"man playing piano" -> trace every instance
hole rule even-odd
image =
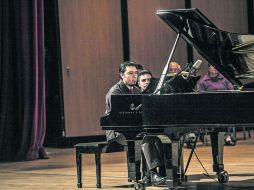
[[[111,95],[126,94],[138,94],[141,92],[139,88],[137,87],[136,87],[138,71],[136,66],[137,65],[130,61],[127,61],[120,64],[119,69],[120,81],[117,83],[112,87],[111,87],[106,96],[106,114],[109,114],[111,110]],[[108,142],[113,142],[121,144],[126,145],[126,139],[124,135],[118,132],[116,132],[112,130],[106,130],[106,137]]]
[[[111,110],[111,95],[130,94],[139,94],[141,93],[140,89],[136,86],[138,75],[138,71],[135,63],[128,61],[120,64],[119,69],[120,81],[112,87],[109,91],[106,96],[106,114],[109,114]],[[162,145],[160,140],[157,140],[157,137],[148,137],[144,138],[143,145],[142,149],[146,159],[146,161],[151,171],[151,182],[156,185],[163,183],[166,179],[158,175],[155,169],[159,166],[164,165],[163,152],[160,154],[158,154],[158,149],[161,149]],[[125,136],[121,133],[117,132],[113,130],[106,130],[106,137],[108,142],[112,143],[116,143],[126,145],[127,143]]]

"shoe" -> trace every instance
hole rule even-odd
[[[159,185],[164,184],[165,180],[165,178],[160,176],[158,173],[154,172],[152,172],[151,175],[151,183],[154,185]]]
[[[227,146],[235,146],[237,144],[231,140],[230,141],[226,141],[225,144]]]
[[[145,175],[145,176],[142,177],[142,182],[147,185],[151,184],[151,180],[150,177],[149,177]]]
[[[225,139],[225,143],[224,144],[228,146],[235,146],[236,145],[236,141],[232,140],[234,139],[229,136],[228,135]]]

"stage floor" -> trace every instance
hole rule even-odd
[[[28,190],[32,189],[45,190],[62,190],[79,189],[76,184],[77,182],[76,173],[75,152],[74,148],[63,149],[49,148],[45,148],[50,158],[45,160],[40,160],[21,162],[16,162],[0,163],[0,190]],[[194,155],[187,172],[188,178],[188,182],[182,184],[182,186],[178,189],[205,190],[220,190],[231,189],[227,186],[234,187],[233,190],[238,189],[247,190],[254,189],[254,133],[252,130],[252,138],[245,139],[244,141],[241,132],[237,132],[238,140],[236,146],[225,146],[224,153],[224,160],[225,168],[228,172],[230,176],[229,182],[225,185],[222,185],[215,181],[217,179],[212,172],[212,159],[210,146],[204,146],[199,142],[195,152],[207,171],[215,178],[215,180],[207,177],[202,173],[206,173]],[[117,153],[103,154],[102,157],[102,189],[107,190],[134,189],[133,184],[127,180],[127,174],[126,153],[124,152]],[[95,170],[94,155],[83,155],[83,189],[89,190],[96,189],[96,177]],[[190,151],[189,149],[184,149],[185,163]],[[152,189],[166,189],[163,187],[147,187],[147,190]]]

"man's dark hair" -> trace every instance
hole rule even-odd
[[[138,80],[139,78],[139,77],[145,74],[150,74],[152,77],[152,75],[151,71],[147,70],[143,70],[139,72],[141,73],[138,74]]]
[[[136,64],[134,62],[130,61],[126,61],[122,63],[121,63],[119,67],[119,73],[124,73],[126,71],[126,67],[128,67],[133,66],[137,68]]]
[[[136,68],[139,70],[143,70],[143,66],[140,64],[136,64]]]

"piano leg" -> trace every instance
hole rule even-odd
[[[128,180],[129,182],[132,181],[136,182],[141,179],[140,165],[141,163],[141,145],[142,141],[140,140],[129,140],[131,141],[127,141],[128,145],[127,159],[128,167]]]
[[[166,177],[166,184],[168,189],[173,189],[177,186],[179,181],[178,177],[179,163],[179,148],[180,142],[171,139],[171,141],[170,148],[165,148],[164,152],[165,156]]]
[[[210,136],[211,136],[212,153],[213,157],[213,171],[217,173],[224,171],[223,157],[224,141],[224,132],[219,132],[215,131],[217,132],[212,132]]]
[[[210,134],[211,138],[212,151],[213,159],[213,171],[217,173],[218,177],[218,180],[223,183],[226,183],[228,180],[229,179],[228,174],[224,169],[223,159],[224,141],[224,132],[220,132],[216,131]]]

